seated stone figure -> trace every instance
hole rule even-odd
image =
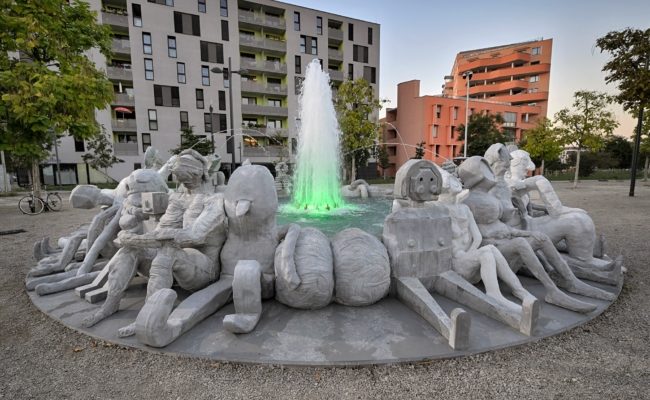
[[[521,208],[520,213],[516,214],[511,221],[510,225],[524,229],[535,230],[545,233],[555,244],[558,249],[566,253],[565,258],[577,276],[606,283],[615,284],[620,280],[620,269],[622,262],[622,256],[616,260],[604,259],[602,238],[597,237],[594,224],[590,216],[582,209],[566,207],[561,203],[549,181],[543,176],[527,177],[528,171],[534,170],[535,166],[527,152],[522,150],[511,151],[510,169],[505,173],[505,180],[512,191],[513,197],[517,200]],[[490,163],[499,163],[501,146],[495,144],[487,154]],[[531,204],[529,193],[534,191],[538,193],[544,205]],[[507,192],[503,189],[503,197],[507,196]]]
[[[593,311],[597,306],[573,298],[560,291],[544,268],[535,251],[540,251],[557,273],[558,285],[571,292],[591,297],[609,300],[614,298],[613,294],[586,284],[575,277],[548,237],[540,232],[520,230],[505,224],[503,220],[509,220],[515,211],[510,202],[510,208],[496,196],[492,190],[498,182],[487,161],[483,157],[473,156],[462,163],[458,169],[458,174],[464,185],[471,192],[463,202],[468,205],[483,237],[483,245],[493,244],[503,254],[515,273],[523,265],[543,284],[547,291],[545,302],[575,311],[586,313]]]
[[[537,314],[537,299],[524,288],[515,274],[510,268],[506,260],[496,247],[492,245],[481,246],[482,237],[470,208],[461,202],[468,193],[463,193],[462,185],[458,179],[446,171],[441,169],[442,181],[442,191],[438,198],[439,202],[447,207],[451,216],[453,238],[452,245],[452,266],[454,271],[473,284],[483,281],[487,295],[497,301],[500,305],[521,312],[522,307],[505,298],[500,291],[498,279],[500,279],[511,289],[513,294],[522,301],[525,306]]]

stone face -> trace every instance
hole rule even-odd
[[[349,228],[338,233],[332,240],[332,247],[334,259],[335,301],[340,304],[351,306],[363,306],[372,304],[384,297],[388,292],[390,285],[390,266],[388,254],[385,248],[377,238],[357,228]]]

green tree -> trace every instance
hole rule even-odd
[[[415,150],[415,156],[412,158],[417,159],[421,159],[423,158],[425,154],[425,150],[424,147],[425,143],[426,142],[422,141],[418,143]]]
[[[347,175],[352,183],[356,178],[356,167],[366,165],[373,145],[378,140],[379,123],[370,119],[373,113],[381,109],[382,103],[376,96],[371,85],[365,80],[360,78],[353,81],[346,80],[339,87],[335,107],[341,132],[341,144]]]
[[[558,159],[563,149],[563,143],[558,132],[554,127],[552,121],[546,118],[543,118],[538,121],[536,126],[532,129],[526,131],[521,144],[522,149],[528,152],[533,160],[541,162],[540,168],[542,174],[544,174],[545,162]]]
[[[605,142],[602,151],[614,160],[614,167],[619,168],[630,168],[633,152],[633,144],[629,139],[615,135],[611,135],[605,139]]]
[[[83,161],[89,166],[97,170],[103,170],[104,174],[107,175],[107,169],[114,165],[114,164],[124,162],[123,160],[116,157],[113,153],[113,149],[112,140],[109,140],[104,126],[101,127],[102,133],[87,143],[89,152],[82,155]]]
[[[390,161],[388,152],[386,144],[378,147],[377,152],[377,156],[378,164],[382,170],[382,175],[385,180],[386,177],[386,171],[390,166]]]
[[[577,152],[573,188],[577,187],[579,175],[581,152],[584,148],[594,151],[600,150],[604,144],[605,136],[610,135],[618,125],[613,113],[606,109],[611,101],[611,97],[603,93],[592,91],[579,91],[574,93],[573,110],[565,108],[556,113],[555,120],[561,125],[559,129],[560,136],[565,143],[575,145]]]
[[[619,93],[615,97],[616,101],[621,104],[625,110],[633,112],[638,119],[632,163],[631,179],[629,196],[634,196],[638,158],[643,127],[643,121],[644,109],[650,106],[650,29],[642,30],[628,28],[621,31],[612,31],[597,40],[596,44],[602,52],[608,52],[611,56],[610,60],[605,64],[602,70],[608,74],[604,80],[608,83],[617,83]]]
[[[67,133],[79,140],[91,138],[99,134],[99,127],[95,119],[95,110],[106,108],[113,96],[113,86],[85,54],[90,49],[97,48],[106,56],[110,55],[111,37],[110,28],[97,23],[95,12],[91,11],[87,2],[79,0],[68,1],[64,0],[14,0],[0,2],[0,94],[0,114],[5,121],[0,129],[0,149],[7,150],[18,156],[28,158],[32,161],[35,190],[39,193],[38,162],[45,157],[52,142],[51,128],[57,137]]]
[[[183,150],[188,149],[193,149],[200,153],[201,155],[205,156],[209,155],[213,153],[212,142],[206,139],[206,137],[201,136],[194,134],[193,130],[193,126],[190,126],[181,130],[181,135],[180,142],[179,146],[170,150],[171,154],[180,154]]]
[[[495,143],[503,143],[507,141],[507,137],[499,127],[504,121],[500,114],[489,114],[477,113],[470,116],[468,124],[468,133],[467,156],[470,157],[476,155],[483,156],[488,148]],[[460,136],[464,135],[465,125],[462,124],[457,127],[457,131]]]

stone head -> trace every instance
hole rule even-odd
[[[479,156],[473,156],[464,161],[458,168],[458,175],[463,184],[464,187],[468,189],[472,189],[482,184],[488,189],[496,184],[496,180],[495,175],[486,159]]]
[[[138,169],[133,172],[127,177],[126,182],[127,196],[131,197],[134,195],[146,192],[167,192],[168,188],[166,182],[156,171],[148,169]]]
[[[511,157],[509,152],[505,145],[500,143],[492,144],[485,153],[485,158],[489,164],[492,170],[497,177],[503,177],[510,168]]]
[[[229,219],[243,218],[244,216],[252,218],[255,221],[261,221],[275,216],[278,204],[274,178],[270,172],[266,167],[259,165],[242,165],[233,172],[224,193],[225,209]]]
[[[444,169],[439,167],[439,171],[442,179],[441,194],[448,195],[454,197],[463,191],[463,187],[462,184],[458,178]]]
[[[177,180],[185,186],[190,189],[198,187],[204,182],[208,180],[208,173],[209,163],[206,157],[203,156],[193,149],[182,150],[171,169],[172,173]]]
[[[419,159],[412,159],[405,163],[397,172],[395,182],[395,195],[401,198],[406,198],[416,202],[421,202],[434,200],[435,196],[440,194],[441,189],[442,179],[439,171],[435,164],[429,160]]]
[[[513,176],[525,176],[528,171],[532,171],[535,169],[535,165],[532,161],[530,157],[529,153],[523,150],[516,150],[510,153],[511,157],[512,157],[510,170]]]
[[[90,209],[104,205],[109,206],[113,204],[113,196],[108,192],[98,188],[97,186],[91,185],[78,185],[71,191],[70,198],[70,202],[73,208]]]

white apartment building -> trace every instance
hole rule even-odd
[[[113,57],[108,60],[95,51],[90,56],[114,84],[115,96],[110,108],[97,111],[97,119],[113,139],[115,155],[125,161],[107,170],[111,179],[119,180],[141,166],[144,151],[151,145],[160,150],[163,157],[180,144],[181,128],[192,126],[195,133],[214,143],[215,151],[223,161],[223,169],[228,170],[231,162],[239,166],[244,159],[271,167],[273,162],[280,159],[293,163],[298,124],[298,89],[308,63],[316,57],[329,72],[334,90],[346,79],[366,78],[379,94],[379,50],[380,28],[378,24],[270,0],[88,0],[102,23],[111,26],[113,33]],[[103,177],[99,171],[88,171],[81,157],[87,150],[87,144],[65,136],[60,142],[58,150],[61,167],[61,181],[65,184],[87,183],[89,174],[94,184]],[[54,153],[43,167],[45,183],[54,183]],[[228,68],[229,59],[233,70],[232,82],[225,82],[224,74],[210,72],[214,67]],[[233,104],[229,103],[229,88],[232,92]],[[230,122],[230,106],[234,117]],[[233,139],[227,140],[234,131]]]

